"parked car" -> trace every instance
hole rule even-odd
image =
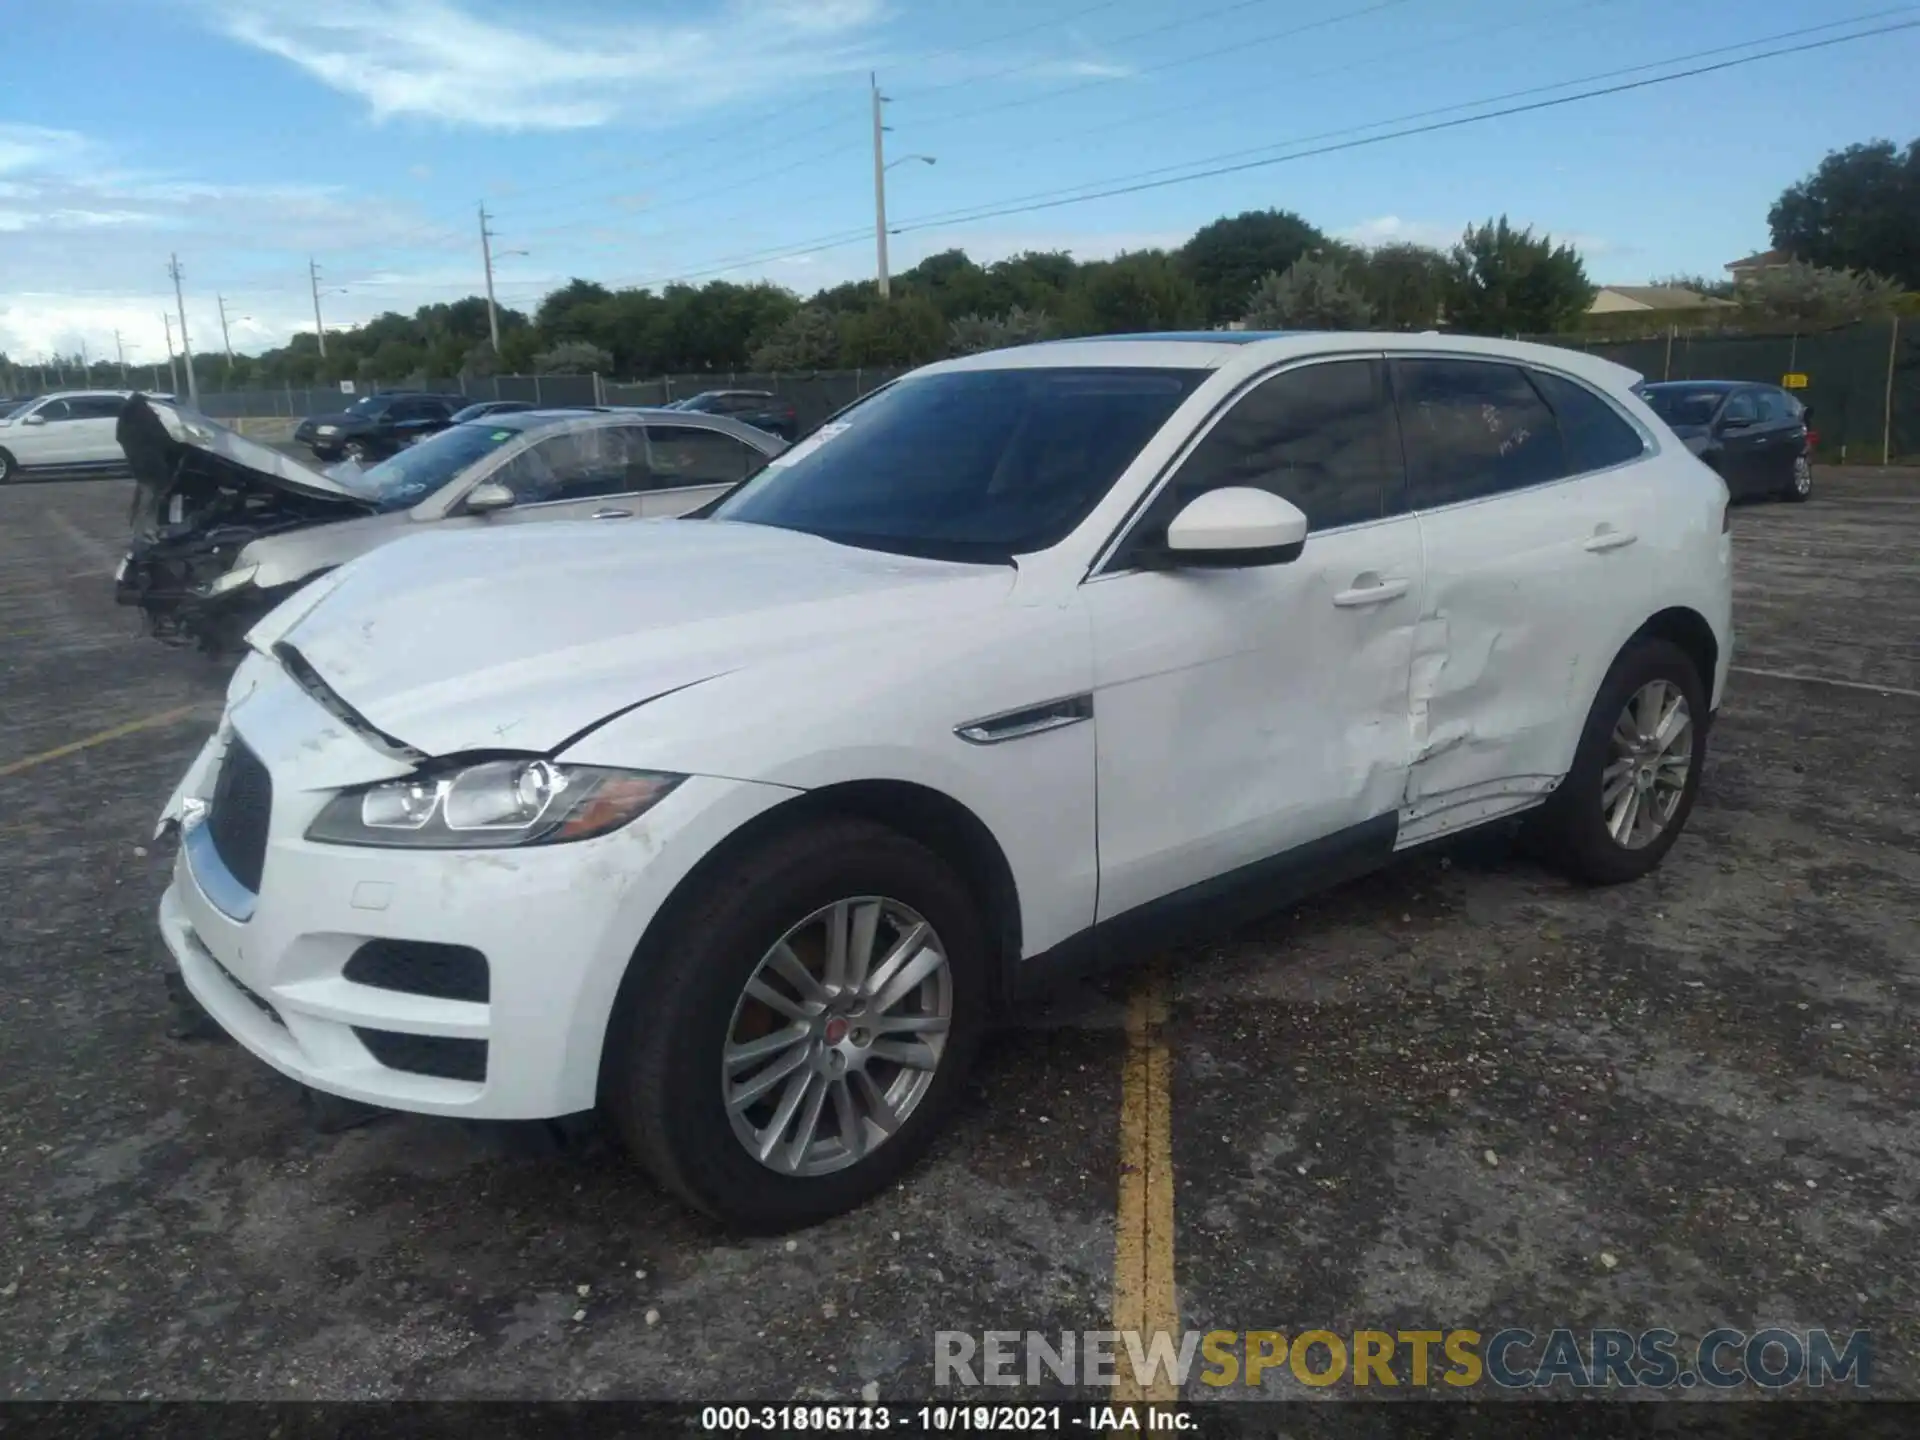
[[[512,400],[494,400],[473,403],[455,411],[450,418],[450,424],[458,424],[492,415],[522,412],[543,408],[531,402]]]
[[[694,517],[656,525],[467,527],[381,548],[311,584],[255,628],[220,723],[161,814],[182,845],[158,924],[192,994],[252,1052],[310,1087],[396,1110],[509,1120],[601,1108],[668,1189],[734,1227],[785,1230],[843,1211],[892,1181],[923,1151],[959,1099],[990,1012],[1051,983],[1267,909],[1468,828],[1525,815],[1542,847],[1585,882],[1626,882],[1654,868],[1687,823],[1731,649],[1728,491],[1632,392],[1633,373],[1574,351],[1469,337],[1223,333],[1054,342],[932,364],[867,396]]]
[[[797,412],[793,404],[767,391],[751,390],[715,390],[701,393],[673,403],[672,408],[694,412],[724,415],[793,440],[798,432]]]
[[[430,529],[501,528],[532,520],[619,519],[680,514],[723,494],[787,446],[775,436],[721,418],[648,412],[523,411],[457,424],[363,471],[342,466],[322,473],[211,422],[167,406],[129,405],[119,436],[138,484],[131,548],[115,580],[119,603],[140,607],[154,636],[219,654],[234,649],[252,623],[309,580],[375,548]]]
[[[1695,455],[1721,475],[1735,498],[1774,497],[1804,503],[1812,491],[1811,457],[1814,443],[1809,410],[1788,390],[1769,384],[1723,381],[1677,381],[1641,385],[1638,393]]]
[[[308,417],[296,428],[294,439],[322,460],[349,459],[364,464],[390,456],[413,442],[444,429],[467,403],[465,397],[401,391],[377,393],[357,400],[343,412]]]
[[[0,413],[0,484],[20,478],[77,478],[126,474],[125,459],[115,436],[116,420],[131,391],[66,391],[25,401],[9,413]]]

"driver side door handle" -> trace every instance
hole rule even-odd
[[[1634,532],[1616,530],[1608,526],[1601,526],[1583,545],[1587,551],[1596,553],[1624,547],[1635,543],[1637,536]]]
[[[1361,575],[1360,580],[1371,581],[1336,593],[1331,601],[1338,608],[1353,608],[1385,603],[1406,594],[1410,587],[1410,581],[1404,578],[1386,579]]]
[[[590,518],[596,520],[606,520],[620,518],[630,518],[632,514],[630,510],[618,508],[603,508],[592,513]]]

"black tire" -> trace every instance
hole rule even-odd
[[[346,461],[365,466],[369,461],[369,448],[365,443],[357,440],[349,440],[343,447],[342,453]]]
[[[1810,498],[1812,490],[1812,472],[1810,456],[1796,457],[1793,473],[1781,494],[1782,498],[1793,503],[1804,503]]]
[[[1685,650],[1664,639],[1645,638],[1632,641],[1617,657],[1593,703],[1567,777],[1527,826],[1528,838],[1538,853],[1576,880],[1592,885],[1611,885],[1639,879],[1656,868],[1681,833],[1697,798],[1705,757],[1709,699],[1706,682]],[[1629,700],[1655,679],[1676,685],[1686,700],[1692,727],[1688,774],[1680,799],[1663,831],[1641,848],[1631,849],[1614,839],[1607,826],[1602,804],[1602,773],[1608,764],[1611,735]]]
[[[12,455],[5,448],[0,448],[0,484],[10,483],[15,477],[17,472],[17,463]]]
[[[740,1232],[777,1233],[813,1225],[860,1205],[908,1169],[938,1134],[959,1097],[988,1018],[990,967],[986,930],[976,898],[951,867],[922,845],[878,824],[856,819],[826,819],[772,839],[742,855],[670,916],[663,935],[648,937],[624,986],[608,1036],[602,1101],[626,1147],[663,1185],[690,1205]],[[793,925],[838,899],[882,895],[908,905],[931,924],[944,945],[952,978],[952,1015],[944,1052],[927,1090],[897,1131],[847,1168],[805,1178],[777,1171],[752,1156],[731,1128],[720,1086],[720,1057],[740,994],[764,955]]]

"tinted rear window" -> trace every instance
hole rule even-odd
[[[908,378],[864,400],[780,457],[714,511],[711,518],[779,526],[876,549],[996,561],[1047,548],[1073,530],[1208,371],[1088,367],[962,371]]]
[[[1639,458],[1646,451],[1641,435],[1602,398],[1578,382],[1546,372],[1534,371],[1529,375],[1554,412],[1559,423],[1569,472],[1576,474],[1603,469]]]

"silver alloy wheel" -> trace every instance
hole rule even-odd
[[[894,1134],[926,1096],[943,1056],[953,1012],[953,975],[944,947],[930,924],[909,906],[885,897],[859,895],[821,908],[792,927],[768,950],[745,985],[729,1023],[722,1056],[721,1091],[734,1134],[757,1160],[779,1173],[798,1176],[824,1175],[857,1163]]]
[[[1655,679],[1642,686],[1628,701],[1611,732],[1608,762],[1602,773],[1601,813],[1611,837],[1625,849],[1638,850],[1654,842],[1669,826],[1686,790],[1691,764],[1693,721],[1684,693],[1669,680]]]
[[[1810,494],[1812,479],[1809,457],[1804,456],[1795,457],[1792,482],[1795,493],[1801,496]]]

